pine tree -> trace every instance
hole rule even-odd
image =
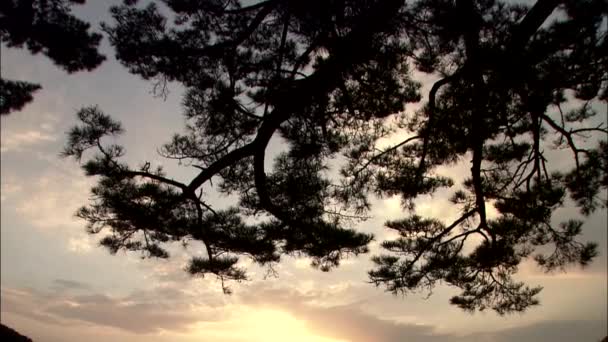
[[[70,73],[83,70],[91,70],[101,64],[105,57],[98,52],[98,47],[101,37],[100,33],[88,33],[90,25],[72,15],[70,9],[73,4],[83,4],[86,0],[5,0],[0,5],[0,41],[10,48],[21,48],[26,47],[33,54],[43,53],[57,65]],[[41,88],[40,85],[28,82],[0,79],[0,114],[4,115],[23,108],[26,104],[33,100],[33,93]]]
[[[606,29],[602,27],[608,13],[605,0],[540,0],[530,6],[495,0],[416,0],[322,0],[309,1],[267,0],[244,6],[237,0],[164,0],[162,8],[153,2],[145,6],[129,0],[111,10],[115,22],[103,25],[119,60],[130,72],[155,82],[180,82],[185,88],[183,107],[187,123],[185,133],[175,135],[161,150],[164,156],[201,171],[187,183],[178,182],[147,162],[135,169],[120,161],[125,149],[105,142],[104,137],[123,133],[120,124],[94,106],[77,112],[81,123],[70,132],[64,155],[81,159],[88,148],[97,151],[82,164],[87,176],[98,176],[91,203],[78,211],[92,233],[109,231],[100,242],[114,253],[120,250],[140,251],[149,257],[169,257],[163,246],[170,241],[200,241],[207,255],[191,259],[188,272],[199,275],[214,274],[222,280],[245,280],[247,271],[236,264],[244,256],[264,266],[279,262],[282,255],[305,255],[324,272],[338,266],[342,258],[367,252],[372,236],[349,227],[370,210],[370,196],[400,196],[405,218],[385,223],[400,236],[382,244],[386,254],[373,257],[375,268],[368,273],[372,282],[398,294],[432,287],[441,281],[462,290],[451,302],[467,311],[492,309],[501,314],[523,310],[538,303],[539,289],[513,280],[519,263],[531,257],[547,272],[574,263],[586,265],[597,255],[596,244],[578,242],[583,222],[572,220],[554,226],[551,214],[570,196],[586,216],[607,203],[602,194],[608,186],[608,149],[606,123],[597,124],[596,105],[605,106],[608,85]],[[451,222],[441,217],[419,217],[414,200],[446,187],[454,190],[451,200],[462,216]],[[239,202],[227,209],[215,210],[202,191],[203,184],[225,194],[239,195]],[[470,162],[471,174],[461,185],[438,173],[439,167]],[[551,169],[550,149],[570,149],[574,166],[569,171]],[[285,147],[268,168],[267,148],[272,138],[281,140]],[[427,95],[421,93],[420,74],[436,79]],[[379,140],[396,135],[403,141],[379,150]],[[413,113],[405,110],[406,103],[421,102],[423,107]],[[494,219],[487,216],[491,206],[498,213]]]

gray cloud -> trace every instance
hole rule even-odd
[[[540,322],[521,327],[512,328],[490,333],[480,333],[467,336],[468,341],[491,342],[508,342],[512,341],[523,342],[540,342],[581,341],[598,342],[608,334],[608,324],[604,321],[548,321]]]
[[[162,329],[167,330],[181,331],[186,330],[189,325],[199,320],[198,317],[194,317],[187,313],[175,312],[173,308],[167,305],[155,303],[132,303],[124,304],[117,300],[102,296],[96,296],[85,298],[76,298],[76,300],[84,300],[75,305],[67,303],[59,303],[47,308],[47,312],[65,318],[83,321],[99,325],[103,325],[118,328],[137,333],[152,333]]]
[[[324,301],[331,293],[320,291],[299,292],[293,289],[281,288],[274,288],[268,289],[258,288],[240,297],[244,303],[253,306],[268,306],[289,312],[295,317],[306,321],[310,330],[322,336],[355,342],[386,342],[409,341],[431,342],[438,341],[450,341],[463,342],[467,341],[486,342],[543,342],[598,341],[608,334],[607,322],[601,321],[582,320],[552,321],[542,321],[523,326],[489,332],[480,332],[469,334],[464,336],[453,333],[439,333],[435,326],[402,322],[394,319],[377,317],[365,311],[364,302],[326,307],[314,304]]]
[[[161,288],[148,291],[143,291],[122,297],[113,297],[103,294],[90,292],[80,295],[64,294],[60,291],[48,293],[31,290],[19,290],[2,288],[2,312],[10,312],[37,321],[57,325],[69,325],[79,321],[91,324],[116,328],[139,334],[155,333],[164,330],[184,332],[188,330],[189,326],[197,322],[214,322],[224,317],[219,310],[199,305],[194,312],[190,304],[197,301],[188,294],[178,290]],[[66,281],[58,282],[63,285],[84,287],[84,285],[76,282]]]
[[[411,341],[438,341],[453,340],[453,337],[435,333],[432,326],[409,324],[387,319],[382,319],[363,312],[360,308],[349,306],[338,306],[340,307],[322,308],[309,308],[301,313],[309,323],[310,329],[322,335],[339,339],[344,339],[354,342],[368,342],[377,341],[388,342]]]
[[[370,301],[328,305],[329,302],[340,303],[340,297],[354,290],[349,287],[316,289],[305,291],[278,287],[270,288],[267,283],[257,283],[238,293],[232,304],[245,305],[251,308],[269,308],[287,312],[297,319],[306,322],[308,329],[316,335],[353,342],[386,342],[409,341],[432,342],[441,341],[506,342],[510,341],[527,342],[598,341],[608,333],[605,321],[574,320],[562,321],[541,321],[518,327],[493,331],[472,333],[464,336],[448,331],[439,332],[434,324],[421,324],[399,320],[394,317],[380,317],[365,310]],[[70,293],[60,291],[44,292],[28,289],[2,288],[2,312],[11,313],[57,327],[80,326],[84,323],[92,327],[99,326],[115,328],[133,334],[153,334],[163,330],[182,333],[188,332],[191,325],[200,322],[221,322],[229,317],[226,313],[227,305],[205,306],[204,292],[195,292],[174,287],[160,287],[151,290],[137,291],[125,296],[116,297],[87,290],[80,290]],[[88,284],[62,279],[54,282],[65,287],[88,288]]]
[[[65,279],[55,279],[53,282],[52,288],[58,291],[67,290],[90,290],[91,286],[88,284],[76,281]]]
[[[0,303],[2,313],[3,312],[11,312],[34,320],[40,322],[55,325],[61,325],[62,321],[42,311],[36,309],[45,305],[46,300],[45,296],[33,296],[28,292],[2,288],[1,293],[2,299]]]

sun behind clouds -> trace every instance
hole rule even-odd
[[[230,329],[226,329],[225,325],[221,328],[222,333],[216,335],[210,325],[196,329],[196,335],[207,338],[213,336],[214,339],[221,340],[224,338],[229,341],[266,342],[348,342],[346,341],[329,338],[317,335],[308,328],[306,321],[298,319],[288,313],[279,310],[262,308],[262,309],[251,308],[245,310],[229,321]],[[232,331],[227,335],[226,331]]]

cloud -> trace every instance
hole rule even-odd
[[[224,317],[220,311],[206,306],[202,303],[198,303],[197,307],[193,308],[191,304],[199,302],[186,292],[175,289],[159,288],[143,291],[120,297],[88,291],[91,286],[79,282],[62,279],[56,279],[53,285],[54,292],[42,292],[30,289],[24,289],[2,288],[2,311],[20,315],[27,318],[46,323],[64,325],[84,323],[115,328],[138,334],[150,334],[166,331],[185,332],[192,325],[199,322],[214,322]],[[74,294],[82,291],[86,294]],[[70,291],[60,291],[66,289]]]
[[[76,281],[64,279],[54,279],[52,288],[58,291],[67,290],[90,290],[92,287],[88,284]]]
[[[41,130],[25,130],[27,131],[15,132],[9,131],[3,134],[2,141],[2,146],[0,147],[0,151],[3,153],[20,151],[26,148],[45,143],[57,141],[55,137]]]
[[[284,288],[262,288],[247,292],[242,297],[243,302],[248,305],[275,308],[288,312],[298,319],[306,321],[309,329],[313,332],[322,336],[354,342],[388,342],[409,340],[416,341],[444,341],[446,336],[434,333],[435,329],[431,326],[401,322],[394,320],[380,318],[364,312],[358,303],[328,306],[322,304],[332,297],[338,297],[351,288],[347,286],[342,286],[323,291],[316,290],[300,291]]]
[[[67,279],[56,279],[51,287],[54,291],[46,292],[29,289],[2,288],[2,311],[54,326],[113,328],[126,334],[177,336],[187,337],[198,328],[215,335],[228,337],[230,332],[239,333],[237,340],[248,340],[240,337],[238,322],[258,312],[272,312],[283,313],[304,324],[303,329],[321,338],[355,342],[385,342],[408,341],[430,342],[441,341],[505,342],[509,341],[528,342],[596,341],[607,334],[605,321],[541,321],[506,329],[460,335],[450,331],[439,331],[436,325],[425,322],[423,318],[414,316],[404,317],[389,316],[383,317],[370,313],[365,309],[374,299],[343,302],[356,289],[346,283],[320,288],[314,284],[308,284],[299,290],[283,287],[271,287],[265,282],[258,282],[240,290],[235,297],[226,297],[210,305],[219,295],[212,294],[201,284],[189,287],[166,286],[132,292],[128,295],[114,296],[94,291],[89,284]]]
[[[73,297],[73,301],[57,303],[45,309],[49,313],[64,318],[84,321],[98,325],[104,325],[138,333],[152,333],[161,330],[182,330],[199,319],[185,313],[176,312],[172,306],[164,304],[147,302],[141,303],[123,302],[122,300],[102,295],[92,295],[88,296]]]
[[[49,298],[41,294],[39,295],[32,295],[31,290],[26,289],[22,290],[2,287],[1,292],[2,301],[0,303],[1,312],[8,312],[13,313],[41,322],[49,324],[61,324],[62,322],[54,317],[38,309],[42,307],[47,303]]]
[[[70,237],[68,240],[68,250],[75,253],[80,254],[84,254],[90,252],[95,245],[88,236],[82,236],[78,237]]]
[[[68,226],[80,232],[84,232],[84,222],[76,218],[74,214],[79,207],[87,202],[88,192],[90,182],[81,175],[71,170],[53,169],[21,184],[21,190],[15,206],[15,211],[19,217],[40,228],[47,229],[64,228]]]
[[[318,308],[308,307],[299,314],[309,322],[310,329],[322,335],[334,338],[343,339],[353,342],[367,342],[378,341],[387,342],[410,341],[442,341],[449,340],[446,336],[438,334],[434,331],[434,327],[426,325],[401,322],[395,320],[379,318],[364,312],[357,306],[346,305],[327,308]]]
[[[497,332],[485,333],[479,333],[468,336],[469,341],[490,342],[506,342],[515,341],[522,342],[585,341],[595,342],[600,340],[608,334],[608,327],[605,321],[571,320],[567,321],[547,321],[535,323],[525,326],[506,329]]]
[[[22,186],[14,179],[7,179],[10,177],[2,177],[1,187],[0,192],[1,193],[0,197],[0,201],[4,202],[6,200],[21,192],[22,188]]]
[[[607,334],[605,321],[582,320],[578,321],[541,321],[522,326],[488,332],[478,332],[465,335],[461,335],[451,332],[439,332],[436,326],[421,321],[414,316],[403,319],[403,317],[381,317],[368,313],[365,309],[366,301],[327,306],[322,304],[330,298],[340,297],[353,289],[348,287],[338,287],[335,291],[317,290],[300,291],[286,288],[266,288],[258,286],[240,297],[242,302],[253,307],[267,307],[287,312],[297,319],[306,321],[309,330],[321,336],[354,342],[386,342],[409,341],[429,342],[434,341],[450,341],[505,342],[509,341],[532,342],[598,341]]]

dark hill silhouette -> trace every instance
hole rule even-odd
[[[0,340],[7,342],[32,342],[32,339],[18,333],[18,332],[11,328],[5,325],[0,323]]]

